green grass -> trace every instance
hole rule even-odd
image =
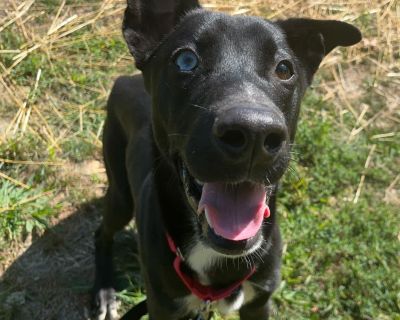
[[[46,220],[49,215],[54,213],[48,205],[49,198],[48,194],[37,189],[33,190],[26,190],[19,188],[8,182],[4,182],[0,188],[0,197],[2,200],[3,209],[2,213],[1,226],[2,234],[9,239],[16,239],[21,232],[31,233],[34,228],[43,229],[46,225]]]
[[[277,308],[283,319],[399,319],[400,305],[400,288],[398,264],[398,214],[396,208],[381,201],[382,189],[382,179],[373,175],[368,176],[368,185],[357,204],[353,203],[354,194],[368,153],[366,138],[361,136],[354,144],[346,144],[346,136],[341,135],[333,119],[322,119],[321,113],[315,111],[314,100],[309,98],[304,103],[303,120],[300,125],[297,138],[298,162],[296,169],[297,175],[287,175],[282,187],[280,207],[282,232],[287,246],[283,261],[282,276],[283,282],[275,297]],[[378,146],[378,151],[381,155],[387,152],[386,148]],[[390,153],[384,157],[390,161]]]
[[[400,161],[400,137],[396,123],[387,118],[362,130],[354,139],[349,140],[350,132],[356,125],[357,118],[349,112],[339,114],[337,104],[345,104],[336,97],[326,99],[320,85],[332,79],[328,69],[324,69],[315,80],[315,87],[309,90],[303,103],[291,168],[283,180],[279,196],[279,216],[285,246],[282,269],[282,284],[273,297],[274,319],[361,319],[400,320],[399,221],[398,193],[391,199],[386,198],[389,187],[399,173]],[[13,253],[9,249],[22,243],[31,232],[39,237],[47,230],[52,230],[66,210],[94,197],[91,186],[105,181],[94,173],[87,178],[71,175],[67,167],[84,164],[86,160],[101,159],[101,132],[104,121],[106,98],[116,75],[133,73],[134,67],[114,18],[105,17],[44,49],[33,51],[4,78],[16,89],[15,96],[22,101],[29,97],[28,106],[34,106],[40,111],[40,115],[33,109],[25,133],[19,129],[12,137],[0,140],[0,172],[14,180],[0,177],[0,263],[6,265]],[[135,252],[123,247],[117,262],[119,297],[124,309],[144,298]],[[382,88],[392,95],[397,95],[386,78],[377,79],[374,72],[366,72],[358,88],[361,92],[360,99],[350,101],[359,113],[361,103],[369,105],[368,118],[385,108],[389,101],[377,90]],[[0,50],[26,48],[28,42],[14,23],[0,33]],[[10,293],[31,290],[12,283],[0,292],[0,318],[13,319],[9,307],[5,302]],[[19,109],[12,97],[4,95],[0,98],[1,120],[8,125]],[[362,13],[356,21],[372,36],[376,36],[370,25],[375,18],[374,14]],[[50,15],[55,16],[59,4],[56,0],[37,1],[37,10],[48,7]],[[41,35],[51,21],[49,17],[40,16],[34,22],[35,31]],[[90,286],[90,279],[60,288],[61,292],[75,286],[86,292]],[[13,62],[13,53],[1,53],[0,61],[7,69]],[[80,14],[97,10],[99,2],[91,1],[88,8],[78,9]],[[354,203],[355,195],[363,174],[365,178],[358,201]],[[366,59],[357,68],[368,70],[375,65]],[[36,91],[32,92],[39,68],[42,73]],[[375,135],[394,132],[389,139],[377,139]],[[373,146],[369,168],[363,168]],[[340,59],[347,60],[347,53],[338,53]],[[67,6],[87,3],[67,2]],[[345,63],[344,69],[353,68]]]

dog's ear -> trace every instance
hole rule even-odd
[[[361,39],[361,33],[356,27],[344,22],[333,20],[318,20],[298,18],[276,21],[283,30],[286,35],[287,40],[291,48],[307,70],[307,79],[310,83],[323,58],[326,55],[337,46],[350,46],[358,43]]]
[[[127,9],[126,7],[123,23],[123,34],[129,49],[136,61],[136,65],[140,68],[155,48],[165,35],[172,31],[175,26],[183,15],[192,9],[200,7],[198,0],[127,0]]]

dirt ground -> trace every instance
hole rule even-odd
[[[44,233],[40,238],[32,240],[32,244],[16,259],[3,275],[0,285],[0,292],[8,292],[8,296],[4,303],[4,309],[8,311],[6,318],[18,320],[33,319],[88,319],[89,291],[94,275],[93,234],[99,223],[99,203],[95,201],[91,203],[86,203],[70,213],[56,225]]]
[[[78,320],[89,319],[90,299],[90,291],[94,278],[94,246],[93,239],[94,233],[100,222],[102,199],[98,198],[74,208],[70,208],[63,212],[58,223],[36,239],[27,239],[26,249],[20,248],[20,254],[1,276],[0,292],[7,293],[5,301],[1,301],[3,310],[6,310],[5,320],[43,319],[48,320]],[[133,282],[136,287],[141,287],[137,258],[136,245],[134,232],[131,225],[127,230],[122,231],[116,236],[115,247],[116,289],[120,290],[129,287]]]

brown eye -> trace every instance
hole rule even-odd
[[[292,77],[294,73],[292,64],[288,61],[286,60],[282,60],[284,61],[279,62],[275,70],[275,74],[282,80],[288,80]]]

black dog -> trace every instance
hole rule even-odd
[[[114,234],[128,224],[135,211],[141,268],[147,296],[147,307],[151,320],[187,319],[208,315],[209,309],[227,313],[238,310],[241,319],[268,319],[268,300],[279,282],[281,242],[275,209],[277,183],[284,173],[289,163],[291,144],[294,140],[301,99],[323,57],[337,46],[350,46],[360,41],[362,34],[354,27],[344,22],[295,19],[273,22],[254,17],[230,16],[201,9],[197,0],[128,0],[123,26],[124,37],[142,75],[118,78],[108,101],[108,113],[104,133],[104,156],[109,182],[103,221],[96,234],[96,276],[94,299],[97,311],[96,319],[116,318],[116,311],[112,275],[112,246]]]

